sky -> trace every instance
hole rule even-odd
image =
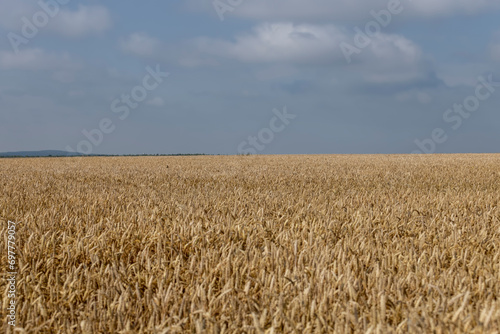
[[[188,153],[227,154],[472,153],[500,152],[500,1],[494,0],[211,0],[154,1],[0,0],[0,152],[55,149],[91,154],[165,154]]]

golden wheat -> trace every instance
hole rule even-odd
[[[7,271],[7,219],[18,223],[17,325],[18,332],[29,333],[342,333],[360,332],[367,333],[497,333],[500,326],[500,155],[464,155],[402,156],[277,156],[0,159],[0,271]],[[2,304],[0,330],[14,332],[6,322],[6,280],[0,280]]]

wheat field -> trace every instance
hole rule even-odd
[[[312,156],[97,157],[81,158],[0,159],[0,272],[7,272],[7,219],[17,223],[17,326],[7,325],[7,281],[0,280],[2,296],[1,331],[15,333],[492,333],[500,332],[500,155],[365,155],[320,155]]]

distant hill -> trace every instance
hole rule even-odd
[[[79,156],[83,156],[83,154],[77,153],[78,152],[72,153],[64,151],[52,150],[43,150],[41,151],[28,151],[10,152],[0,153],[0,157],[54,157]]]

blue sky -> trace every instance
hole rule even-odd
[[[109,154],[166,153],[263,154],[354,153],[417,153],[500,152],[500,2],[491,0],[358,0],[230,0],[138,1],[0,0],[0,151],[57,149]]]

